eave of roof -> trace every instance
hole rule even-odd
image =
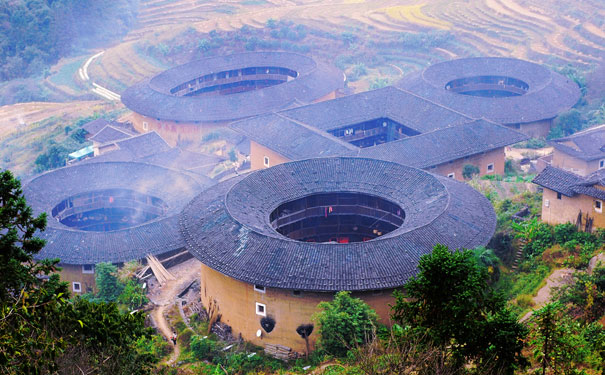
[[[453,249],[464,247],[471,248],[488,242],[495,228],[495,213],[486,198],[465,184],[394,163],[364,158],[321,158],[282,164],[221,183],[195,198],[182,213],[180,221],[181,230],[190,252],[208,266],[228,276],[245,282],[277,288],[322,291],[383,289],[402,286],[415,272],[419,257],[429,252],[436,243],[445,243]],[[383,197],[402,206],[406,213],[406,220],[401,228],[372,241],[346,244],[300,242],[282,236],[273,230],[267,222],[270,213],[279,203],[310,194],[330,191],[358,191]]]
[[[406,89],[420,96],[454,109],[474,118],[485,118],[498,123],[505,124],[527,123],[536,121],[552,119],[559,113],[569,109],[580,99],[580,88],[572,81],[567,78],[540,65],[526,61],[508,58],[482,57],[451,60],[433,65],[420,72],[410,74],[397,83],[396,86]],[[458,94],[445,89],[446,84],[453,79],[482,75],[492,75],[513,77],[529,83],[529,91],[521,96],[501,98],[487,98]]]
[[[309,103],[343,87],[344,83],[342,72],[331,66],[317,63],[308,57],[299,54],[280,52],[255,52],[202,60],[174,68],[153,78],[134,85],[122,93],[122,102],[131,110],[149,117],[158,119],[185,122],[219,122],[232,121],[286,108],[297,101]],[[166,93],[174,83],[182,78],[184,83],[192,76],[201,72],[240,68],[261,63],[265,64],[291,66],[300,70],[298,77],[288,82],[258,90],[229,95],[210,97],[199,96],[187,97],[177,97]],[[211,66],[200,70],[199,66],[208,62]]]

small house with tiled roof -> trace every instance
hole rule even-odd
[[[532,181],[544,188],[542,211],[542,220],[550,224],[573,223],[577,225],[580,230],[591,231],[595,228],[605,228],[605,216],[603,212],[603,206],[605,202],[605,169],[601,169],[586,176],[581,175],[559,168],[548,166]]]
[[[508,128],[486,120],[474,120],[460,113],[395,87],[388,87],[293,109],[281,111],[232,123],[231,127],[250,139],[250,157],[252,170],[269,167],[288,161],[327,156],[361,156],[391,161],[427,170],[461,180],[464,165],[469,164],[476,166],[482,175],[503,173],[505,158],[504,147],[525,140],[527,136]]]
[[[553,147],[553,151],[551,165],[574,173],[582,176],[586,176],[600,169],[605,168],[605,125],[600,125],[576,133],[569,136],[549,141]]]
[[[266,347],[280,345],[284,351],[305,352],[304,332],[313,332],[313,315],[319,302],[331,300],[336,292],[346,290],[367,302],[378,314],[385,325],[389,322],[389,303],[393,303],[392,292],[417,273],[418,260],[438,243],[448,245],[451,249],[470,248],[486,244],[494,232],[496,219],[492,206],[484,196],[466,184],[418,169],[387,161],[353,157],[333,157],[289,162],[236,177],[217,184],[195,198],[184,209],[180,218],[180,230],[188,251],[201,262],[201,297],[205,306],[210,306],[233,331],[244,339]],[[318,334],[311,334],[309,338],[312,346]]]

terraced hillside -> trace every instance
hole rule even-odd
[[[269,20],[287,19],[335,35],[350,31],[365,39],[380,42],[388,34],[441,31],[453,34],[456,42],[444,47],[436,47],[428,57],[414,50],[396,52],[401,63],[394,63],[404,71],[413,70],[437,60],[472,54],[481,55],[512,56],[557,65],[571,63],[580,67],[587,68],[602,61],[605,51],[605,8],[600,0],[592,0],[572,3],[553,0],[470,0],[466,1],[428,0],[231,0],[224,1],[194,0],[142,0],[137,28],[128,35],[123,42],[111,48],[90,67],[92,75],[110,88],[119,92],[132,83],[166,68],[171,62],[148,53],[144,46],[159,45],[169,49],[179,44],[178,37],[188,30],[202,33],[236,31],[244,27],[263,28]],[[335,59],[344,51],[334,51],[333,56],[325,55],[326,59]],[[181,47],[192,49],[190,44]],[[191,51],[180,51],[186,55]]]
[[[142,0],[137,25],[123,40],[109,47],[101,54],[97,51],[84,52],[81,56],[62,59],[41,83],[45,89],[51,90],[67,100],[86,100],[98,97],[91,92],[93,84],[101,85],[119,94],[130,85],[174,65],[209,55],[249,50],[282,49],[310,54],[319,60],[332,62],[345,71],[349,78],[349,86],[358,91],[383,86],[396,80],[402,75],[436,62],[457,57],[481,55],[512,56],[557,66],[571,64],[584,71],[603,63],[605,56],[605,7],[602,0],[584,0],[580,2],[564,2],[556,0],[230,0]],[[47,103],[39,121],[67,110],[74,116],[81,104],[66,109],[63,103]],[[0,127],[5,135],[24,127],[11,117]],[[89,80],[79,79],[79,73],[93,55],[99,55],[86,66]],[[5,113],[22,113],[23,107],[2,107]],[[111,105],[120,107],[119,101]]]

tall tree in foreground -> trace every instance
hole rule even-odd
[[[43,247],[44,241],[34,235],[45,228],[46,220],[45,214],[34,218],[31,208],[27,206],[20,184],[8,170],[0,173],[0,374],[44,374],[48,373],[71,374],[107,373],[116,374],[149,374],[153,358],[136,350],[136,340],[151,333],[144,326],[144,316],[140,314],[121,314],[115,304],[96,304],[80,299],[70,300],[66,284],[61,282],[56,274],[47,279],[42,277],[55,270],[58,260],[35,262],[33,258]]]
[[[511,375],[516,368],[522,367],[527,362],[521,353],[527,330],[506,307],[504,300],[493,292],[488,283],[489,276],[486,268],[479,265],[470,250],[452,252],[446,246],[436,245],[432,253],[421,257],[419,264],[419,273],[405,284],[406,294],[395,292],[396,302],[392,309],[392,317],[395,322],[410,329],[416,337],[420,337],[441,349],[445,360],[458,369],[472,360],[479,368],[487,368]]]

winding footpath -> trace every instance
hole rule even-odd
[[[172,334],[175,330],[168,322],[164,316],[164,312],[174,305],[177,300],[179,294],[191,284],[195,280],[200,278],[201,263],[196,259],[192,258],[169,269],[170,273],[176,277],[176,280],[169,280],[164,284],[160,286],[151,286],[149,292],[148,297],[155,307],[149,313],[158,331],[172,344],[171,338]],[[174,349],[172,355],[166,363],[170,365],[174,364],[180,355],[180,349],[178,345],[173,345]]]

